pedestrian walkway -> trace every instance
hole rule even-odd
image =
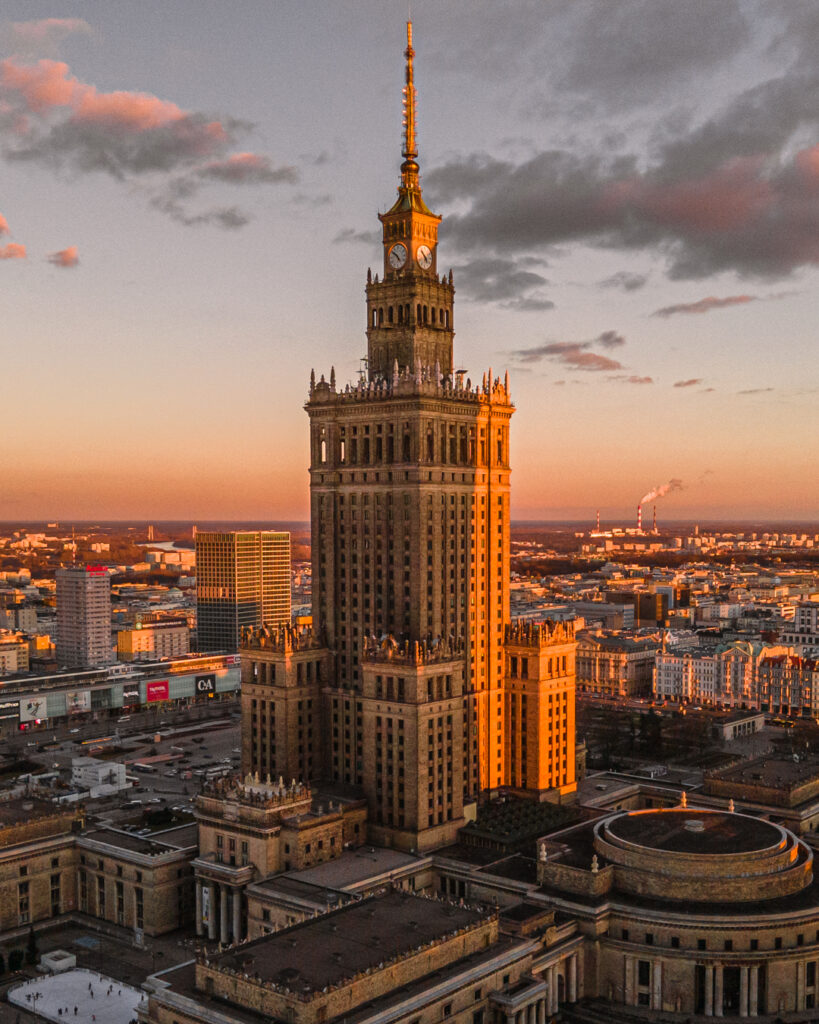
[[[58,1024],[129,1024],[136,1019],[138,1006],[145,993],[93,971],[82,969],[74,969],[66,972],[30,980],[11,989],[8,993],[9,1002]]]

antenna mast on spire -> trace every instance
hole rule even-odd
[[[413,160],[417,157],[416,136],[416,95],[414,83],[413,61],[414,51],[412,44],[412,21],[407,21],[407,47],[405,51],[406,65],[404,94],[403,101],[403,112],[404,142],[403,155],[406,160]]]

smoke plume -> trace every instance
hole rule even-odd
[[[658,486],[650,491],[641,498],[639,504],[644,504],[662,498],[670,492],[683,489],[683,484],[680,479],[675,478],[664,484]]]

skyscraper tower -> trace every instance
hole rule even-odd
[[[114,659],[111,628],[111,592],[110,577],[106,567],[98,564],[57,569],[56,576],[57,631],[57,657],[60,665],[69,668],[85,669],[111,663]]]
[[[290,533],[263,531],[240,531],[222,532],[200,531],[195,536],[197,619],[197,649],[204,652],[217,651],[234,652],[238,650],[240,633],[244,627],[277,626],[289,623],[291,611]]]
[[[429,210],[422,197],[416,136],[412,27],[408,23],[402,166],[397,200],[381,218],[383,271],[367,277],[368,375],[355,384],[338,387],[333,369],[328,380],[312,375],[307,409],[311,425],[311,497],[314,621],[329,649],[330,679],[324,690],[327,720],[325,773],[330,779],[362,785],[370,803],[371,830],[389,830],[391,842],[422,848],[440,844],[462,822],[464,802],[504,783],[503,640],[509,613],[509,426],[513,410],[508,384],[485,372],[477,385],[454,366],[453,274],[438,274],[438,228],[441,218]]]

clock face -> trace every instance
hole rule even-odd
[[[416,254],[416,258],[419,265],[422,269],[426,270],[431,267],[433,260],[432,254],[430,248],[426,245],[422,245],[418,247]]]
[[[396,269],[400,269],[405,265],[407,258],[407,247],[401,243],[398,243],[390,250],[388,259],[390,266]]]

